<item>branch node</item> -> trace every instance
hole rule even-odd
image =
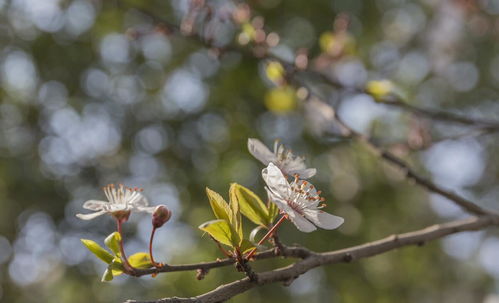
[[[196,270],[196,279],[199,280],[203,280],[208,273],[209,271],[208,269],[200,268]]]
[[[284,281],[283,281],[282,285],[286,287],[290,286],[294,281],[295,280],[299,277],[298,276],[294,276],[290,278]]]
[[[345,263],[349,263],[353,260],[353,256],[349,253],[345,253],[344,257],[343,255],[343,260]]]

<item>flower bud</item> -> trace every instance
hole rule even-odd
[[[166,206],[162,205],[158,205],[155,209],[152,215],[152,224],[154,228],[159,228],[171,218],[172,213]]]

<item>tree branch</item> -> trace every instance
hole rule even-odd
[[[125,303],[178,303],[182,302],[203,303],[212,303],[225,301],[252,288],[263,285],[278,282],[289,282],[313,268],[320,266],[340,263],[351,262],[374,256],[402,247],[412,245],[422,245],[427,242],[444,237],[448,235],[466,231],[476,231],[492,225],[499,225],[499,217],[494,215],[474,217],[466,219],[430,226],[423,229],[407,233],[390,236],[380,240],[356,246],[335,251],[320,253],[315,253],[311,252],[306,258],[302,260],[285,267],[274,270],[261,273],[258,274],[258,282],[251,282],[248,277],[225,285],[220,286],[209,292],[195,297],[185,298],[173,297],[150,301],[141,301],[129,300]]]
[[[224,258],[226,259],[209,262],[204,262],[191,264],[175,265],[165,265],[159,268],[140,269],[136,269],[133,275],[139,277],[139,276],[162,273],[172,272],[187,271],[202,270],[206,271],[210,269],[228,266],[236,263],[236,260],[231,258]],[[278,257],[295,258],[307,258],[312,253],[308,249],[301,247],[292,247],[282,246],[282,250],[280,254],[276,254],[275,249],[271,249],[258,253],[252,257],[256,260],[260,260]]]
[[[477,205],[471,201],[439,186],[416,173],[406,162],[378,146],[373,140],[366,136],[355,131],[346,124],[336,115],[336,121],[343,127],[346,132],[345,136],[356,139],[364,143],[380,157],[386,161],[394,165],[404,171],[407,178],[414,181],[415,183],[428,190],[443,196],[452,201],[465,211],[477,215],[481,215],[492,214],[493,212],[485,209]]]

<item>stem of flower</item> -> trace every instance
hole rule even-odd
[[[266,234],[257,244],[257,246],[260,246],[262,244],[272,236],[275,231],[283,221],[289,217],[287,215],[283,215],[279,220]],[[257,249],[257,247],[256,247],[250,251],[246,257],[248,260],[256,253]]]
[[[156,227],[153,227],[150,238],[149,247],[149,251],[151,262],[153,265],[154,266],[157,268],[164,266],[164,264],[155,262],[154,258],[153,257],[152,248],[154,235],[156,230]]]
[[[126,256],[124,249],[124,245],[122,229],[122,221],[118,219],[117,220],[117,225],[118,233],[119,233],[121,237],[120,242],[120,246],[121,258],[124,263],[125,270],[126,270],[131,273],[132,273],[136,270],[135,269],[129,262]]]

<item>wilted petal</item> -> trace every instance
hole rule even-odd
[[[262,170],[262,176],[268,187],[271,191],[283,197],[289,197],[291,192],[291,188],[287,180],[284,176],[280,169],[272,163],[268,163],[270,164],[266,168]]]
[[[102,210],[97,212],[86,214],[76,214],[77,217],[83,220],[90,220],[102,215],[106,213],[106,211],[104,210]]]
[[[321,228],[330,230],[335,229],[342,225],[344,221],[343,217],[335,216],[333,215],[320,210],[309,209],[305,209],[304,212],[305,217],[311,221],[316,225]]]
[[[276,161],[276,157],[275,156],[262,142],[257,139],[253,138],[249,138],[248,141],[248,149],[251,154],[265,165],[267,165],[271,162]]]
[[[88,200],[83,204],[83,208],[90,210],[98,211],[101,210],[105,209],[105,205],[110,203],[98,200]]]

